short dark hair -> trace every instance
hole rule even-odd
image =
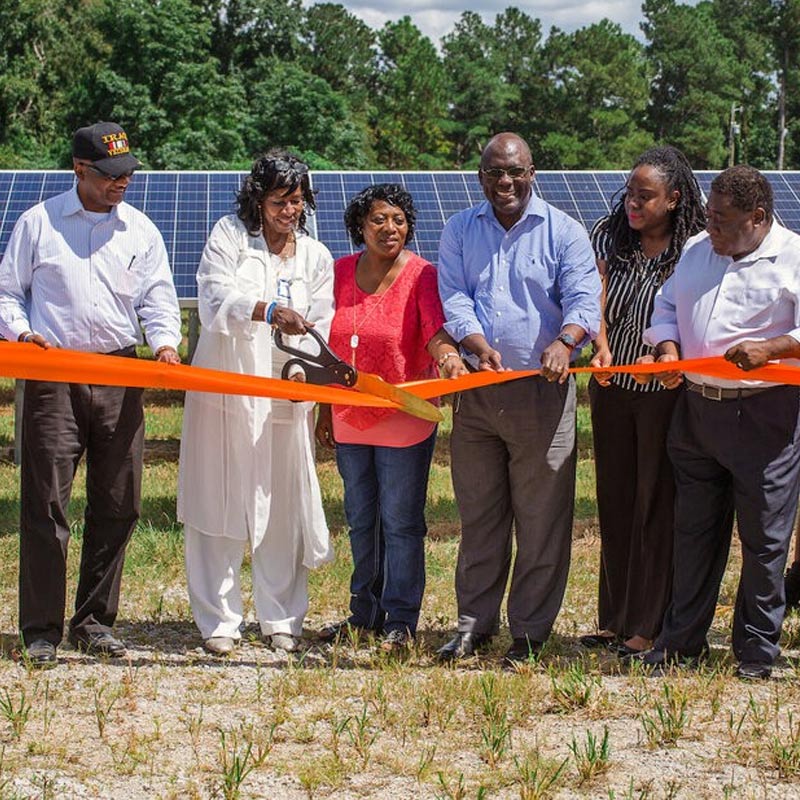
[[[285,194],[290,194],[300,187],[305,206],[299,217],[298,226],[301,231],[308,233],[306,226],[306,209],[313,213],[316,209],[314,193],[311,188],[307,165],[294,154],[286,150],[276,148],[268,151],[256,159],[237,196],[237,215],[244,223],[250,235],[256,236],[262,231],[261,204],[267,194],[277,189],[285,189]]]
[[[402,210],[406,218],[408,229],[406,244],[412,240],[416,221],[416,213],[410,193],[400,185],[385,183],[372,185],[362,190],[349,201],[344,213],[344,223],[350,237],[355,246],[360,246],[364,244],[363,231],[363,224],[374,202],[383,201]]]
[[[762,207],[768,220],[773,219],[774,203],[772,187],[766,177],[755,168],[747,165],[736,165],[725,170],[712,180],[711,190],[719,194],[729,197],[734,208],[747,212],[750,212]]]

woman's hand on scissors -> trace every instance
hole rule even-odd
[[[272,324],[276,326],[283,334],[290,335],[297,335],[305,333],[308,328],[314,327],[314,323],[305,319],[297,312],[285,306],[276,306],[272,314]]]

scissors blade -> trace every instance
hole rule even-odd
[[[359,371],[356,380],[354,388],[359,391],[388,399],[400,406],[403,411],[413,416],[432,422],[441,422],[443,417],[438,408],[429,402],[386,382],[379,376]]]

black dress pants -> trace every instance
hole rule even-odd
[[[639,635],[652,640],[660,632],[672,587],[672,549],[675,484],[667,451],[667,436],[673,409],[682,391],[636,392],[613,385],[602,387],[594,380],[589,383],[589,397],[591,401],[595,467],[597,474],[597,509],[600,520],[600,571],[598,613],[598,629],[612,631],[624,639]]]
[[[66,560],[70,533],[66,514],[74,478],[81,456],[86,453],[86,504],[82,553],[74,616],[69,623],[71,631],[89,633],[109,631],[117,615],[125,549],[139,517],[144,436],[142,389],[27,380],[23,408],[19,600],[19,626],[25,644],[41,638],[57,645],[62,639],[66,598]],[[119,354],[130,355],[132,348]]]
[[[783,573],[792,532],[800,482],[800,388],[781,385],[747,397],[717,401],[686,391],[677,404],[668,440],[668,450],[675,471],[676,489],[673,596],[656,646],[690,656],[700,654],[714,617],[720,584],[726,567],[735,513],[742,550],[742,565],[733,620],[733,652],[739,661],[771,664],[779,653],[779,641],[784,611]]]

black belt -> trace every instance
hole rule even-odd
[[[127,347],[105,353],[104,355],[122,357],[137,358],[136,346],[132,345]]]
[[[685,382],[687,390],[700,394],[703,398],[718,401],[739,399],[755,395],[776,387],[772,386],[756,387],[728,388],[723,388],[718,386],[695,383],[685,378]]]

